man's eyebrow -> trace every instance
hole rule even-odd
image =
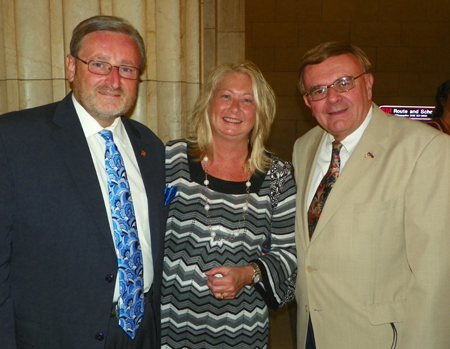
[[[94,58],[90,60],[104,61],[110,64],[112,64],[110,61],[111,58],[107,56],[99,56],[96,58]],[[122,60],[119,65],[125,65],[134,67],[138,67],[138,65],[136,65],[132,62],[127,60]]]

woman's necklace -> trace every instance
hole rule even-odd
[[[218,237],[217,232],[218,228],[214,230],[211,223],[210,212],[210,204],[207,193],[211,189],[209,188],[208,171],[208,162],[209,160],[207,156],[205,156],[202,161],[205,174],[204,187],[204,191],[205,203],[204,207],[206,214],[207,221],[207,225],[209,230],[212,241],[231,241],[237,238],[240,234],[242,226],[244,235],[247,229],[245,223],[249,205],[250,190],[251,184],[251,174],[246,183],[246,197],[245,202],[242,208],[242,217],[239,221],[237,231],[233,232],[232,236],[228,238],[224,238]],[[249,168],[250,170],[250,163]]]

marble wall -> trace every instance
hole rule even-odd
[[[147,68],[142,77],[137,104],[130,116],[152,128],[164,142],[170,139],[185,137],[188,133],[186,117],[194,103],[205,74],[215,65],[230,61],[243,60],[245,53],[245,35],[244,0],[77,0],[0,0],[0,114],[10,111],[32,107],[61,100],[71,90],[66,80],[65,61],[72,30],[81,21],[93,15],[113,15],[126,18],[139,30],[144,39],[147,49]]]

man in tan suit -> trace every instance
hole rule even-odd
[[[433,349],[450,347],[450,137],[420,123],[383,113],[372,101],[373,78],[370,63],[364,51],[352,45],[332,42],[319,45],[305,54],[299,73],[299,87],[305,102],[320,125],[298,139],[294,147],[293,161],[298,189],[296,231],[299,273],[296,294],[298,305],[298,348],[340,349],[422,348]],[[310,209],[311,202],[315,202],[315,193],[330,164],[332,144],[335,140],[342,144],[337,162],[332,166],[337,173],[334,184],[325,184],[331,190],[320,215]],[[312,205],[320,208],[323,202]]]

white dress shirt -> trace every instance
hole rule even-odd
[[[332,144],[335,138],[330,134],[328,133],[322,142],[319,155],[316,164],[308,196],[308,209],[310,205],[317,189],[322,179],[328,170],[330,164],[332,151]],[[341,143],[343,145],[340,151],[340,173],[342,173],[347,162],[360,140],[372,117],[373,111],[373,106],[372,106],[363,122],[358,129],[344,139]]]
[[[122,156],[126,170],[134,206],[137,224],[139,241],[142,249],[143,263],[144,293],[150,289],[153,282],[153,263],[151,249],[151,240],[147,198],[139,167],[130,141],[124,126],[119,116],[110,127],[105,128],[113,133],[114,141]],[[112,239],[114,240],[114,233],[113,229],[105,164],[105,150],[106,144],[104,139],[98,132],[104,129],[77,101],[72,94],[73,102],[87,140],[101,189],[110,226]],[[119,294],[118,278],[117,277],[114,295],[113,302],[117,301]]]

